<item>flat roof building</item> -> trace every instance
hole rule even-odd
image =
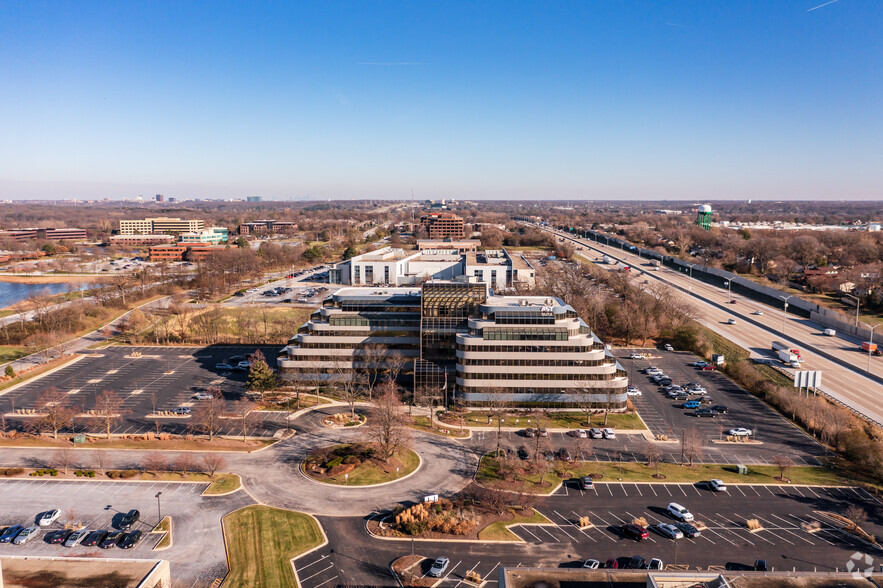
[[[430,239],[464,239],[465,235],[464,219],[452,213],[445,213],[433,212],[421,217],[420,222],[426,227]]]
[[[435,240],[418,240],[417,243],[418,250],[422,251],[426,249],[434,250],[445,249],[455,249],[460,253],[464,253],[472,251],[477,251],[480,244],[480,240],[469,239],[465,240],[433,239]]]
[[[120,220],[119,234],[149,234],[172,233],[189,233],[199,231],[205,228],[205,224],[203,220],[186,219],[167,217],[153,217],[153,218],[130,220]]]
[[[85,240],[87,236],[85,229],[75,228],[51,228],[47,229],[35,228],[19,228],[0,231],[0,238],[12,239],[16,242],[24,242],[33,239],[43,239],[52,241],[67,240]]]
[[[150,234],[146,235],[114,235],[109,238],[109,244],[114,245],[128,246],[149,245],[171,244],[175,241],[175,237],[171,235],[155,235]]]

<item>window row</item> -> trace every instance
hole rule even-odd
[[[613,363],[604,359],[592,360],[569,360],[565,359],[561,360],[549,359],[505,359],[461,358],[457,360],[461,365],[468,366],[506,366],[547,367],[584,367],[611,365]]]
[[[615,378],[615,374],[570,374],[550,373],[538,374],[514,373],[510,372],[504,373],[487,373],[459,372],[458,370],[457,376],[465,380],[522,380],[545,381],[594,381],[611,380]]]

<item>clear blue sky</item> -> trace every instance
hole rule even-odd
[[[811,11],[826,0],[615,1],[543,2],[368,2],[207,2],[173,1],[53,2],[0,0],[0,198],[129,197],[159,193],[180,197],[230,197],[259,194],[265,197],[405,198],[413,187],[416,197],[547,199],[665,198],[880,199],[883,182],[883,3],[869,0],[840,0]]]

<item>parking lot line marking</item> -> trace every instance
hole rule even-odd
[[[527,527],[523,526],[519,526],[519,529],[525,532],[533,537],[538,543],[542,543],[542,540],[536,535],[530,531]]]
[[[545,532],[557,542],[561,543],[560,542],[560,540],[548,531],[545,527],[546,526],[539,526],[537,527]]]
[[[462,560],[459,560],[456,564],[449,569],[447,574],[438,582],[441,582],[446,581],[448,578],[453,572],[456,567],[461,563],[462,563]]]
[[[670,491],[667,486],[668,485],[663,485],[663,488],[668,492],[670,497],[672,496],[671,492]]]
[[[736,545],[735,543],[720,533],[709,527],[707,527],[706,530],[716,535],[720,538],[734,546]]]
[[[683,494],[685,498],[687,495],[687,494],[680,485],[677,485],[677,487]]]
[[[643,497],[642,491],[641,493],[640,486],[636,484],[635,483],[635,488],[641,497],[642,495]]]
[[[305,582],[310,579],[330,569],[334,568],[334,564],[332,562],[328,567],[306,578],[301,579],[301,583]]]
[[[733,527],[728,530],[732,533],[742,538],[736,531],[738,530],[748,532],[743,525],[718,513],[715,514],[724,520],[733,525]],[[771,544],[772,542],[762,537],[757,534],[752,534],[752,536],[759,538]],[[753,546],[756,544],[748,539],[742,539],[749,543]]]
[[[745,496],[745,494],[737,484],[736,486],[732,486],[737,490],[738,490],[743,497]]]
[[[313,588],[319,588],[333,581],[339,577],[340,576],[336,575],[335,576],[324,582],[320,584],[318,584]]]

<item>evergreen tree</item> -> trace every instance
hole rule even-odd
[[[261,393],[262,397],[265,392],[273,390],[277,387],[277,374],[269,367],[263,354],[260,350],[256,350],[253,354],[249,356],[250,367],[246,385],[247,390]]]

